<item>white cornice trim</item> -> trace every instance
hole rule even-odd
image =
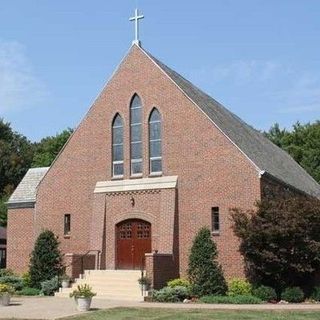
[[[165,176],[167,177],[149,178],[120,180],[114,181],[101,181],[97,182],[93,193],[109,193],[122,192],[135,191],[148,190],[165,189],[169,189],[176,188],[177,184],[178,176]]]

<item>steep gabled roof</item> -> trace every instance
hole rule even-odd
[[[142,50],[183,92],[193,103],[197,105],[214,124],[245,154],[262,174],[266,173],[290,186],[316,197],[320,198],[320,186],[290,155],[274,144],[261,133],[250,126],[211,97],[198,88],[179,74],[158,60],[146,51]]]
[[[41,167],[39,168],[33,168],[29,169],[7,202],[8,208],[33,207],[36,200],[36,195],[37,187],[40,182],[50,167]]]

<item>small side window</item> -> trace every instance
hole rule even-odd
[[[64,217],[64,235],[70,235],[71,229],[71,215],[69,214],[65,214]]]
[[[220,231],[220,220],[219,211],[219,207],[212,207],[211,212],[211,229],[212,233],[218,234]]]

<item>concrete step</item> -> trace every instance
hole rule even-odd
[[[71,292],[76,289],[78,285],[87,284],[92,287],[93,292],[97,293],[97,297],[113,300],[123,300],[142,301],[143,298],[140,287],[138,283],[138,279],[141,275],[141,271],[137,270],[86,270],[81,278],[75,280],[71,288],[66,288],[60,289],[60,292],[56,293],[56,297],[68,297]]]
[[[117,294],[119,295],[111,294],[101,294],[96,296],[92,299],[103,299],[107,300],[126,301],[144,301],[144,297],[141,295],[131,295]],[[69,294],[59,292],[54,295],[59,298],[68,298],[69,296]]]

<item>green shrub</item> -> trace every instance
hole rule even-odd
[[[171,288],[174,288],[178,286],[186,287],[186,288],[190,287],[190,282],[186,279],[182,278],[178,278],[173,280],[172,280],[167,283],[167,286]]]
[[[253,289],[253,295],[259,298],[263,301],[264,301],[268,302],[277,300],[277,296],[276,292],[273,288],[266,286],[260,285],[262,286],[256,287],[258,288]]]
[[[316,301],[320,301],[320,288],[318,285],[316,288],[315,286],[310,297],[312,299]]]
[[[190,291],[188,288],[181,286],[177,286],[173,288],[171,287],[165,287],[159,290],[157,290],[153,291],[153,300],[159,302],[178,302],[190,297]]]
[[[31,287],[31,277],[29,272],[26,272],[22,274],[22,279],[24,288],[25,287]]]
[[[53,278],[52,279],[41,282],[41,293],[47,296],[49,296],[53,295],[55,291],[58,291],[59,287],[59,280],[57,276]]]
[[[217,260],[218,255],[216,245],[212,239],[211,232],[208,228],[204,227],[199,231],[194,240],[192,245],[191,252],[189,257],[188,274],[192,289],[193,294],[197,296],[225,294],[227,287],[222,269]]]
[[[24,287],[23,289],[15,293],[18,295],[25,296],[36,296],[40,294],[40,290],[36,288]]]
[[[59,276],[63,274],[62,257],[59,247],[59,243],[57,238],[52,231],[46,230],[41,233],[37,239],[33,250],[31,254],[30,263],[30,270],[31,286],[37,288],[41,289],[41,283],[47,280],[52,280],[55,276]]]
[[[261,202],[257,203],[256,210],[252,211],[239,208],[232,209],[231,218],[233,221],[233,231],[240,241],[240,251],[243,256],[246,263],[247,273],[253,283],[262,283],[273,287],[277,292],[281,292],[287,287],[291,287],[303,285],[308,292],[319,269],[319,257],[320,235],[319,231],[320,219],[320,200],[315,197],[304,197],[299,195],[282,197],[277,187],[273,190],[269,189],[266,195]],[[295,248],[292,250],[287,248]]]
[[[22,278],[15,276],[4,276],[0,278],[0,284],[5,284],[9,285],[15,289],[15,291],[18,291],[22,289],[23,287],[23,282]]]
[[[82,298],[91,298],[97,294],[93,292],[91,287],[87,284],[77,285],[77,289],[72,291],[69,296],[72,298],[73,297],[76,299],[81,297]]]
[[[204,303],[217,304],[258,304],[262,303],[262,300],[257,297],[250,295],[246,295],[226,296],[222,296],[216,295],[218,296],[214,296],[210,295],[212,296],[204,296],[200,298],[200,301]]]
[[[244,296],[251,295],[252,291],[252,287],[250,283],[246,280],[238,278],[233,278],[235,279],[231,279],[228,283],[228,290],[227,295],[231,296],[244,295]]]
[[[13,271],[9,269],[0,269],[0,278],[2,277],[9,276],[13,276],[15,275]]]
[[[281,299],[292,303],[299,303],[304,301],[304,294],[300,287],[288,287],[283,291],[281,295]]]

